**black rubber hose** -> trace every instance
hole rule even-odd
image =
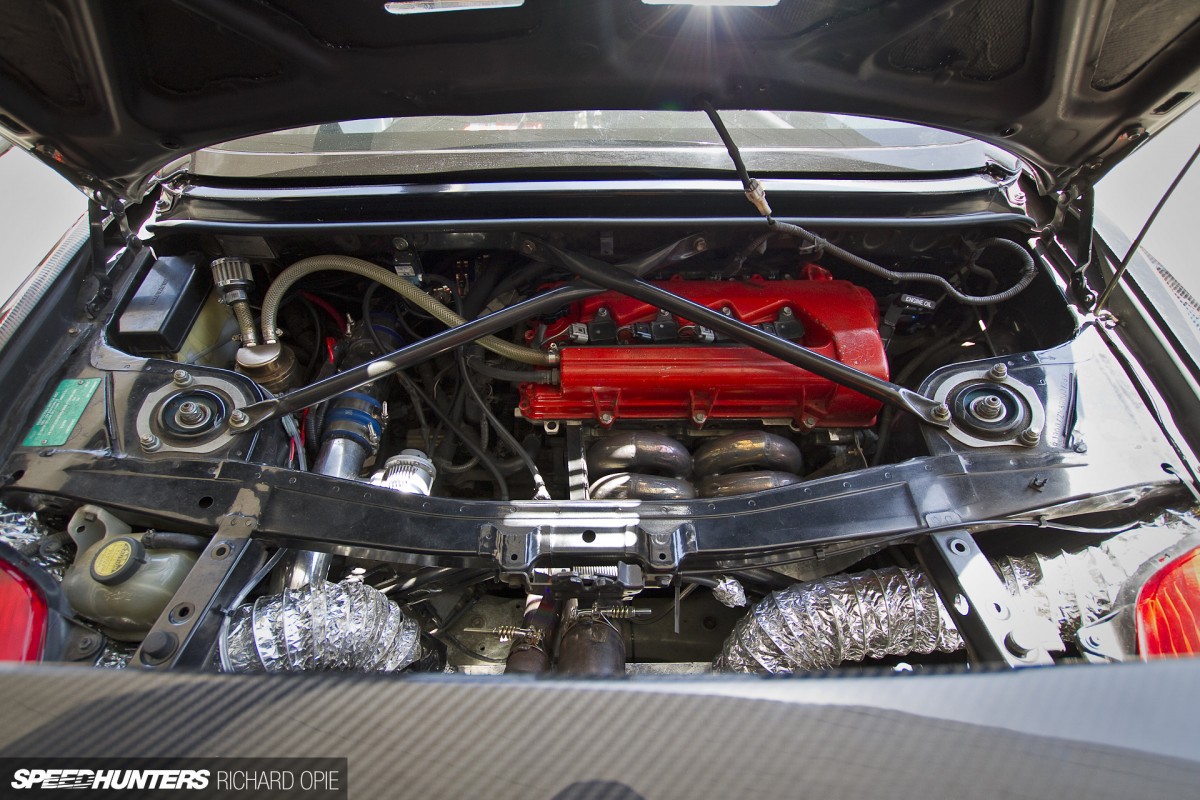
[[[492,293],[492,297],[499,297],[511,291],[515,291],[527,283],[549,272],[552,267],[544,262],[533,261],[509,273],[499,281]]]
[[[459,388],[460,394],[464,387],[483,415],[485,426],[490,425],[521,461],[530,473],[535,486],[535,499],[551,499],[545,483],[533,460],[512,434],[505,428],[487,405],[472,382],[466,359],[466,345],[456,348],[455,356],[459,369],[461,383]],[[464,316],[463,301],[455,295],[456,308],[460,316]]]
[[[739,149],[733,141],[732,137],[719,114],[711,103],[706,101],[703,105],[704,109],[734,164],[736,172],[744,187],[747,192],[752,191],[753,181],[741,156]]]
[[[514,454],[520,458],[532,477],[535,487],[535,499],[550,499],[544,480],[532,458],[511,433],[505,428],[487,405],[470,379],[470,373],[467,366],[465,357],[461,347],[456,354],[462,376],[462,380],[470,396],[480,409],[487,421]]]
[[[1036,267],[1032,255],[1018,243],[1002,238],[992,238],[982,242],[977,253],[991,247],[1002,247],[1021,258],[1023,264],[1021,277],[1015,285],[1005,291],[985,296],[975,296],[964,294],[942,277],[931,273],[893,271],[850,252],[799,226],[788,223],[772,220],[771,224],[781,232],[790,233],[805,239],[822,249],[827,253],[851,265],[892,282],[910,281],[936,284],[955,300],[968,305],[987,305],[1003,302],[1016,296],[1031,284],[1036,276]]]
[[[161,549],[182,550],[198,552],[203,552],[210,542],[210,537],[199,535],[174,532],[150,531],[142,534],[141,543],[147,549]]]
[[[468,320],[475,319],[495,294],[496,287],[501,278],[501,268],[499,264],[490,264],[486,270],[477,279],[462,302],[462,311],[461,316]]]
[[[467,360],[467,364],[472,370],[492,379],[510,383],[520,384],[529,383],[548,385],[557,385],[560,379],[558,370],[529,370],[499,367],[490,365],[480,356],[472,355]]]
[[[508,485],[497,464],[478,444],[476,440],[465,431],[443,411],[435,405],[419,386],[403,375],[398,375],[401,381],[406,384],[406,388],[431,409],[441,420],[444,425],[478,458],[480,463],[491,477],[499,500],[508,501],[509,497]]]
[[[508,502],[509,496],[507,483],[498,466],[478,444],[474,439],[470,436],[442,410],[432,400],[417,384],[401,372],[397,372],[396,376],[412,396],[430,408],[446,427],[465,444],[479,460],[481,465],[487,470],[493,481],[499,500]],[[373,341],[382,352],[388,352],[388,348],[383,343],[372,321],[370,305],[371,294],[364,295],[363,320]]]

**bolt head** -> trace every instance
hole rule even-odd
[[[403,251],[409,249],[410,245],[409,241],[404,237],[398,236],[393,238],[392,243],[395,249]]]
[[[698,424],[704,423],[707,418],[707,414],[702,411],[698,411],[693,414],[693,420]]]
[[[147,452],[153,452],[160,448],[161,442],[159,438],[152,433],[144,433],[139,438],[139,442],[143,450]]]
[[[693,246],[695,252],[705,252],[708,248],[708,244],[706,240],[702,237],[695,240]]]
[[[141,651],[143,660],[155,661],[164,660],[174,653],[178,645],[178,638],[172,633],[161,631],[153,631],[142,640]]]
[[[1005,363],[996,363],[988,370],[988,377],[993,380],[1000,381],[1005,380],[1008,376],[1008,369]]]
[[[611,424],[614,420],[613,414],[606,412],[600,414],[599,419],[602,424],[607,425]]]
[[[191,374],[188,371],[181,369],[173,371],[172,379],[175,384],[179,386],[189,386],[193,381]]]
[[[237,428],[246,426],[249,422],[249,416],[243,411],[239,409],[234,411],[230,414],[229,421],[230,426]]]
[[[1041,431],[1035,428],[1031,427],[1023,430],[1019,437],[1019,441],[1026,446],[1033,446],[1038,444],[1041,439]]]
[[[933,418],[940,421],[949,420],[951,416],[950,408],[945,403],[941,403],[933,408],[931,413]]]

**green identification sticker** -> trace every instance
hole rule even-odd
[[[62,380],[22,444],[27,447],[48,446],[59,446],[65,444],[82,415],[100,383],[100,378]]]

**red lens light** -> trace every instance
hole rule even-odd
[[[1139,651],[1143,658],[1184,656],[1200,654],[1200,547],[1165,565],[1148,580],[1141,590],[1137,602],[1137,624]]]
[[[47,607],[44,599],[34,585],[14,567],[0,561],[0,661],[40,661],[44,645],[47,623]]]

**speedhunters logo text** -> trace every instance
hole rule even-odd
[[[15,789],[39,788],[44,789],[190,789],[201,790],[209,788],[209,770],[102,770],[96,771],[85,769],[18,769],[9,785]]]
[[[179,794],[218,798],[301,798],[319,800],[348,797],[348,762],[345,758],[213,759],[209,758],[117,759],[88,758],[82,759],[28,759],[0,758],[2,769],[0,795],[51,798],[62,796],[82,797],[163,798]]]

